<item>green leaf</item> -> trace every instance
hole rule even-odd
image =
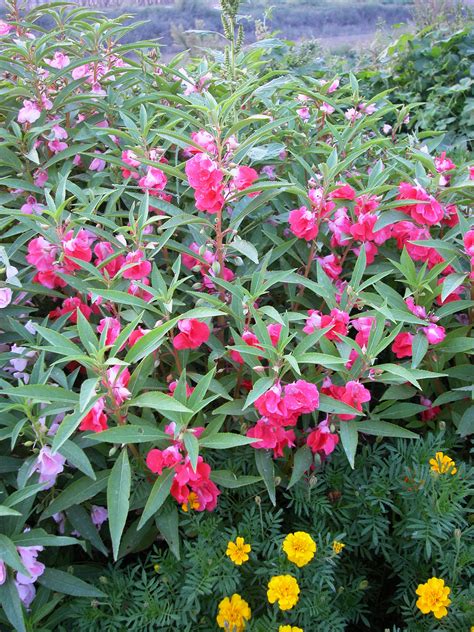
[[[30,574],[23,564],[15,546],[11,539],[6,536],[7,535],[0,534],[0,559],[8,566],[30,578]]]
[[[387,419],[395,419],[399,420],[406,419],[413,416],[426,410],[426,406],[409,402],[400,402],[382,411],[378,412],[376,411],[378,416]]]
[[[19,512],[4,505],[0,505],[0,517],[7,516],[20,516],[23,515]]]
[[[98,396],[89,401],[84,410],[77,410],[65,417],[61,423],[53,439],[52,448],[53,452],[57,452],[75,431],[78,427],[83,419],[90,411],[99,398]]]
[[[72,441],[68,440],[63,444],[58,451],[66,458],[68,462],[88,476],[90,478],[94,480],[96,479],[95,473],[89,460],[84,451]]]
[[[94,396],[99,379],[100,378],[92,378],[84,380],[81,385],[79,403],[79,411],[82,412],[84,411],[87,405]]]
[[[59,494],[41,515],[40,520],[43,520],[74,505],[79,504],[95,496],[106,488],[107,484],[107,480],[110,473],[108,469],[96,473],[96,480],[94,481],[87,477],[82,477],[72,483]]]
[[[177,508],[174,504],[169,510],[159,513],[155,518],[155,522],[160,532],[163,536],[174,556],[180,561],[180,548],[179,525],[179,517]]]
[[[216,449],[227,449],[252,444],[259,440],[232,433],[218,433],[201,439],[199,443],[201,447]]]
[[[104,431],[92,434],[88,436],[88,440],[99,442],[123,444],[129,444],[153,442],[166,439],[167,435],[162,431],[157,428],[132,425],[125,425],[108,429]]]
[[[142,394],[129,402],[129,406],[137,406],[143,408],[150,408],[156,410],[161,413],[172,412],[192,413],[192,410],[187,407],[174,398],[164,393],[157,391],[151,391]]]
[[[358,429],[361,422],[341,421],[340,426],[340,436],[342,445],[352,469],[354,469],[355,463],[355,457],[358,441],[358,436],[357,427]]]
[[[146,504],[137,529],[141,529],[150,517],[157,513],[167,498],[169,494],[174,474],[174,469],[168,469],[161,474],[157,479],[154,484]]]
[[[104,593],[92,585],[76,577],[70,573],[51,568],[46,568],[43,574],[36,580],[41,584],[50,590],[64,594],[80,597],[103,598],[107,596]]]
[[[255,460],[257,469],[265,484],[271,501],[274,506],[276,506],[276,499],[275,478],[274,465],[271,450],[255,449]]]
[[[411,368],[416,369],[423,359],[426,354],[429,345],[426,336],[421,332],[419,332],[414,335],[412,346],[412,359]]]
[[[309,469],[313,462],[313,455],[310,448],[306,445],[304,445],[297,450],[294,455],[294,461],[293,468],[290,480],[287,489],[289,489],[295,485]]]
[[[79,398],[78,394],[58,386],[33,384],[29,384],[16,387],[2,387],[0,390],[0,395],[4,395],[16,397],[22,397],[33,400],[37,403],[44,403],[59,402],[63,404],[76,404]]]
[[[0,585],[0,603],[8,620],[12,624],[14,632],[26,632],[26,628],[25,623],[22,605],[19,596],[18,591],[13,579],[9,579],[2,585]]]
[[[199,453],[199,444],[198,440],[192,431],[186,431],[184,434],[184,444],[190,460],[193,471],[196,472]]]
[[[319,400],[319,405],[318,409],[323,412],[337,414],[348,414],[360,416],[364,414],[356,409],[348,405],[341,401],[335,399],[324,394],[320,393]]]
[[[252,404],[262,395],[270,389],[273,385],[276,380],[272,377],[262,377],[257,380],[254,384],[252,389],[248,395],[245,402],[244,410]]]
[[[108,556],[108,549],[104,544],[97,528],[93,523],[89,512],[85,510],[83,506],[79,505],[76,505],[69,508],[66,512],[67,517],[74,529],[78,531],[83,539],[87,541],[104,555]]]
[[[257,483],[262,481],[261,476],[248,476],[246,475],[238,477],[232,472],[228,470],[213,470],[211,473],[211,480],[221,487],[232,489],[238,488]]]
[[[112,543],[114,559],[117,560],[121,537],[126,523],[129,509],[129,501],[131,485],[131,471],[127,452],[127,448],[124,448],[115,463],[110,474],[107,487],[107,503],[109,526]]]
[[[257,264],[259,263],[258,251],[253,244],[240,238],[236,236],[230,245],[235,250],[239,252],[248,258],[252,261]]]
[[[442,284],[441,301],[444,302],[449,295],[461,285],[464,281],[467,275],[460,273],[453,273],[446,276]]]
[[[413,370],[408,369],[403,366],[389,363],[385,364],[377,365],[377,369],[384,371],[401,378],[405,381],[408,381],[420,390],[421,390],[421,386],[414,376]]]
[[[474,433],[474,406],[470,406],[464,413],[459,423],[457,430],[458,434],[459,434],[463,437],[467,436]]]
[[[404,428],[391,423],[378,420],[369,420],[365,421],[357,422],[357,431],[366,434],[384,437],[393,437],[411,439],[418,439],[420,436]]]

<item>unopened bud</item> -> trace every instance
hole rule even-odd
[[[259,507],[261,504],[261,498],[260,496],[256,496],[254,500],[255,500],[255,502]]]
[[[458,528],[457,527],[454,531],[454,536],[457,541],[460,541],[462,534],[461,530]]]
[[[312,488],[316,486],[317,482],[317,477],[313,475],[309,477],[309,484],[310,488]]]
[[[265,372],[266,368],[262,366],[256,366],[258,367],[254,367],[254,371],[258,373],[262,373]]]
[[[369,584],[370,583],[366,580],[362,580],[359,584],[359,590],[365,590],[368,588]]]
[[[30,447],[35,443],[32,441],[27,441],[22,444],[26,447]]]
[[[111,457],[115,454],[118,448],[118,445],[114,445],[109,451],[108,456]]]
[[[212,271],[217,275],[220,273],[220,266],[218,261],[214,261],[211,266]]]
[[[441,420],[438,423],[439,429],[443,431],[446,429],[446,425],[445,421]]]
[[[275,477],[274,481],[275,485],[275,486],[279,486],[281,483],[281,478],[279,477]]]
[[[233,261],[235,266],[243,266],[243,261],[241,257],[237,256],[235,256]]]
[[[99,581],[100,583],[105,585],[109,583],[109,582],[108,578],[104,576],[100,576],[99,579]]]

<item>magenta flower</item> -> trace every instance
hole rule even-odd
[[[58,474],[64,470],[65,459],[60,453],[52,454],[50,446],[44,446],[40,451],[33,471],[37,471],[40,473],[39,482],[46,483],[45,489],[51,488],[55,483]]]

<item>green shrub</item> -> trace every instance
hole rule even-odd
[[[123,44],[132,27],[87,10],[57,4],[22,15],[12,2],[8,22],[0,22],[2,79],[0,163],[0,456],[0,618],[2,626],[22,632],[62,626],[69,616],[69,596],[119,604],[115,613],[129,629],[173,624],[177,603],[182,625],[213,629],[217,598],[238,590],[253,603],[249,629],[267,630],[282,620],[282,613],[266,603],[264,590],[270,574],[301,575],[301,598],[288,609],[288,620],[307,627],[366,625],[381,599],[394,602],[390,622],[435,631],[436,619],[416,608],[414,590],[434,575],[451,588],[452,604],[440,614],[447,629],[456,629],[467,610],[464,548],[465,510],[469,472],[463,462],[466,437],[472,433],[471,368],[473,230],[469,211],[473,198],[473,166],[436,151],[437,141],[402,133],[408,106],[396,108],[383,92],[368,99],[354,74],[304,73],[298,59],[293,70],[266,63],[278,42],[268,40],[244,48],[237,0],[224,0],[222,24],[226,46],[184,66],[182,55],[163,65],[155,42]],[[134,563],[160,539],[151,561],[166,568],[163,578],[176,595],[163,602],[164,585],[141,574],[145,587],[136,603],[154,603],[149,622],[143,604],[132,623],[122,613],[120,591],[137,577],[136,569],[125,570],[110,597],[94,582],[105,562]],[[297,572],[281,558],[281,539],[296,528],[308,530],[323,554]],[[226,540],[241,531],[255,549],[244,576],[231,566],[218,565]],[[439,446],[447,451],[442,470],[438,477],[428,468]],[[329,552],[333,538],[345,538],[346,549],[338,559]],[[343,586],[340,610],[333,607],[335,585]],[[339,492],[354,500],[339,506]],[[446,438],[428,433],[446,427]],[[413,484],[424,491],[413,498]],[[183,565],[173,559],[183,550]],[[433,529],[426,527],[435,509]]]

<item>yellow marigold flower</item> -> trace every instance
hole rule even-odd
[[[231,598],[226,597],[219,603],[217,616],[216,620],[219,627],[224,629],[228,632],[241,632],[245,629],[246,621],[250,620],[251,612],[249,605],[241,596],[235,593]]]
[[[339,554],[346,545],[342,542],[335,540],[334,540],[332,544],[332,548],[334,553],[337,554]]]
[[[447,607],[452,603],[448,596],[450,592],[450,588],[446,586],[443,579],[432,577],[424,584],[420,584],[415,592],[419,597],[416,604],[423,614],[427,614],[432,612],[437,619],[440,619],[448,614]]]
[[[246,544],[243,537],[237,537],[235,542],[229,541],[226,552],[226,554],[231,560],[231,561],[237,565],[241,565],[249,559],[249,554],[251,550],[251,544]]]
[[[440,451],[436,453],[435,458],[430,459],[431,470],[436,472],[440,474],[450,473],[452,475],[456,474],[457,470],[455,466],[455,462],[451,458]]]
[[[267,597],[269,602],[273,604],[278,601],[279,608],[282,610],[288,610],[294,607],[299,598],[300,589],[296,579],[290,575],[279,575],[271,578],[268,584]]]
[[[279,632],[303,632],[305,631],[301,628],[296,626],[286,625],[281,625],[279,628]]]
[[[195,492],[190,492],[188,496],[188,498],[186,502],[182,504],[182,509],[185,513],[189,511],[189,509],[195,510],[199,509],[200,505],[197,495]]]
[[[305,532],[300,531],[287,535],[283,543],[283,549],[289,560],[294,563],[299,567],[303,567],[311,561],[317,549],[316,544],[310,535]]]

